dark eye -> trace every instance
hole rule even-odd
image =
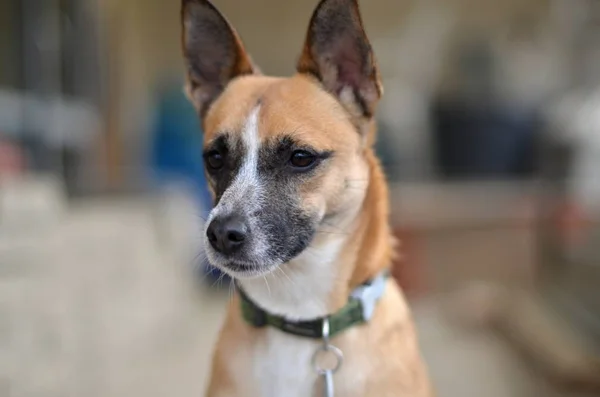
[[[211,151],[205,155],[205,161],[208,167],[213,170],[217,170],[223,167],[224,163],[224,159],[222,154],[217,151]]]
[[[311,166],[315,163],[316,159],[315,155],[307,151],[301,150],[295,150],[292,154],[290,161],[291,165],[296,168],[301,169],[305,169]]]

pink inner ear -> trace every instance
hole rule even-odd
[[[365,75],[365,66],[369,60],[364,57],[368,57],[368,53],[362,50],[353,37],[346,36],[342,39],[338,40],[331,52],[333,56],[330,61],[337,70],[337,80],[335,84],[335,90],[338,94],[346,85],[356,89],[363,85],[365,79],[369,77]]]
[[[357,60],[350,57],[344,57],[336,62],[338,70],[338,75],[336,85],[336,91],[339,93],[345,86],[349,86],[353,88],[357,88],[361,86],[362,80],[364,77],[361,72],[361,67]]]

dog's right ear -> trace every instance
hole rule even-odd
[[[182,0],[181,12],[183,53],[187,72],[187,93],[201,116],[205,115],[212,102],[217,98],[231,80],[242,75],[253,74],[256,70],[239,37],[223,15],[207,0]]]

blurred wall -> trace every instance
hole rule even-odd
[[[12,62],[4,61],[4,59],[13,56],[16,52],[16,42],[19,38],[15,36],[16,25],[13,17],[15,14],[15,4],[10,2],[0,2],[0,87],[7,87],[14,88],[14,82],[19,80],[19,70],[20,64],[17,62]]]
[[[445,11],[456,15],[457,19],[455,34],[470,33],[476,30],[483,32],[497,31],[520,21],[533,23],[543,17],[549,0],[505,0],[501,2],[490,0],[363,0],[361,4],[362,12],[368,33],[374,44],[382,68],[386,69],[396,56],[388,51],[378,51],[383,39],[402,40],[401,33],[407,19],[416,8],[426,5],[441,12]],[[214,2],[238,30],[252,55],[266,73],[278,75],[290,74],[302,45],[309,18],[317,1],[307,0],[291,2],[276,0],[215,0]],[[129,66],[130,71],[139,72],[138,68],[145,69],[145,77],[152,77],[159,73],[171,71],[177,72],[181,71],[180,47],[179,2],[170,0],[157,0],[150,2],[142,0],[108,0],[102,3],[110,10],[110,18],[118,25],[121,50],[127,57],[123,59]]]
[[[392,124],[406,123],[405,133],[396,137],[399,145],[410,145],[422,138],[423,105],[431,94],[441,86],[439,79],[444,77],[448,83],[455,80],[449,51],[457,41],[467,37],[501,34],[512,26],[536,24],[547,16],[548,0],[363,0],[361,4],[365,25],[378,57],[386,89],[386,101],[380,112],[382,118]],[[119,130],[124,149],[122,162],[125,170],[134,170],[145,150],[150,108],[157,85],[167,79],[184,77],[180,49],[179,0],[106,0],[99,3],[105,18],[113,62],[112,100],[115,111],[115,129]],[[246,0],[214,0],[214,2],[236,27],[253,57],[265,73],[277,75],[288,75],[293,72],[295,61],[301,48],[310,15],[317,1]],[[397,112],[399,108],[411,110]]]

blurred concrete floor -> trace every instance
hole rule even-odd
[[[215,292],[202,287],[187,258],[195,239],[186,240],[186,231],[194,229],[192,209],[184,203],[138,199],[113,201],[99,200],[77,204],[54,220],[0,235],[0,397],[66,397],[201,396],[204,388],[213,343],[219,328],[228,292]],[[422,348],[440,397],[482,397],[559,396],[525,367],[500,339],[482,330],[460,328],[448,321],[440,304],[443,298],[428,296],[413,303]]]

